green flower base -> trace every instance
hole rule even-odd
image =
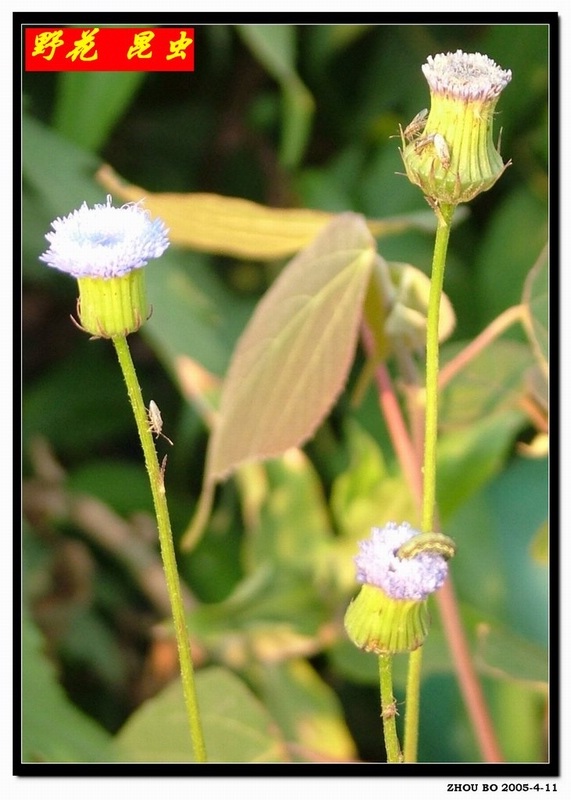
[[[379,654],[389,654],[413,651],[422,645],[428,633],[429,623],[429,615],[426,601],[410,600],[396,600],[389,597],[379,588],[364,584],[357,596],[350,604],[346,613],[344,623],[348,635],[355,645],[364,651]]]
[[[136,269],[123,276],[105,279],[88,277],[78,279],[79,290],[78,311],[81,327],[95,337],[111,338],[128,334],[137,331],[149,316],[146,295],[145,274],[143,269]]]

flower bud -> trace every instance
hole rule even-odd
[[[412,651],[422,645],[428,633],[429,617],[427,606],[427,597],[442,586],[448,574],[447,560],[454,554],[454,545],[451,539],[440,534],[419,533],[407,523],[388,522],[383,528],[373,528],[371,537],[359,543],[359,554],[355,559],[357,567],[357,580],[363,584],[358,595],[349,605],[344,622],[349,637],[360,649],[378,654],[387,654]]]
[[[422,645],[428,633],[429,617],[426,601],[402,600],[395,600],[386,595],[381,589],[370,585],[363,585],[355,599],[350,603],[345,616],[344,624],[349,637],[357,647],[367,652],[372,652],[379,655],[413,651]]]
[[[143,267],[153,258],[159,257],[169,245],[166,228],[160,219],[151,220],[149,214],[137,204],[128,204],[120,208],[114,208],[108,195],[107,205],[97,204],[91,209],[85,204],[64,218],[57,218],[52,224],[53,230],[46,235],[51,247],[39,258],[50,266],[70,274],[78,279],[79,290],[78,311],[81,327],[95,337],[111,338],[136,331],[148,317],[148,310]]]
[[[429,56],[422,69],[430,88],[431,105],[424,129],[407,134],[409,125],[402,134],[403,148],[401,152],[407,175],[412,182],[420,187],[428,199],[436,203],[454,205],[470,201],[478,194],[491,188],[501,175],[510,162],[505,165],[492,140],[494,110],[500,94],[511,79],[511,71],[501,69],[488,57],[479,53],[467,54],[459,50],[454,53]]]

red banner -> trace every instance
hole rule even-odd
[[[29,71],[194,71],[194,28],[67,28],[25,28],[25,69]]]

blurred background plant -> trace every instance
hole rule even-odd
[[[452,572],[462,614],[506,761],[530,762],[547,760],[547,387],[548,26],[544,25],[417,26],[353,25],[263,26],[196,26],[197,56],[195,73],[26,73],[23,80],[23,151],[24,761],[188,760],[188,743],[178,686],[176,658],[152,518],[152,504],[135,429],[112,349],[104,341],[92,342],[74,328],[75,285],[38,262],[51,221],[86,203],[103,202],[109,189],[103,164],[146,193],[216,193],[272,206],[358,212],[369,218],[425,219],[423,195],[403,177],[396,135],[429,101],[421,66],[429,54],[459,49],[485,53],[514,75],[500,101],[495,130],[502,128],[501,154],[514,162],[495,188],[476,199],[452,235],[445,286],[458,322],[441,355],[446,363],[507,308],[519,306],[522,325],[512,325],[448,384],[443,394],[437,499],[444,529],[459,545]],[[371,525],[406,518],[411,499],[371,387],[360,392],[364,354],[358,349],[346,387],[306,447],[267,462],[244,467],[217,488],[212,516],[197,550],[179,554],[207,724],[210,759],[225,761],[384,760],[380,732],[376,657],[356,651],[343,634],[342,617],[355,588],[353,557]],[[287,259],[236,258],[178,244],[146,271],[153,316],[130,341],[145,396],[158,402],[169,438],[167,486],[175,537],[184,536],[200,494],[209,425],[238,335]],[[419,761],[466,762],[480,759],[435,608],[425,652]],[[429,271],[433,237],[418,224],[378,237],[379,253]],[[406,384],[389,361],[406,404]],[[397,693],[405,680],[397,662]]]

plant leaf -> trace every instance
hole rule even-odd
[[[295,69],[296,41],[296,27],[291,25],[249,25],[237,25],[238,31],[251,51],[268,72],[280,83],[283,100],[282,121],[282,131],[280,149],[280,160],[284,166],[291,168],[297,165],[302,156],[307,144],[313,115],[315,108],[315,102],[311,94],[299,77]]]
[[[203,251],[245,258],[273,259],[291,255],[311,241],[332,217],[330,213],[305,209],[281,209],[271,208],[240,198],[204,193],[152,193],[133,184],[125,185],[109,167],[105,166],[98,171],[97,177],[106,189],[125,200],[133,202],[144,200],[145,206],[151,213],[163,219],[169,228],[169,237],[175,243]]]
[[[439,486],[437,498],[442,519],[446,521],[483,485],[499,472],[518,432],[526,423],[524,413],[516,409],[507,408],[489,414],[463,428],[455,429],[441,435],[438,445],[438,464]]]
[[[274,457],[308,440],[328,412],[342,389],[353,357],[365,293],[374,261],[375,247],[363,216],[347,212],[333,220],[310,246],[289,263],[258,305],[237,345],[223,386],[218,421],[209,440],[203,492],[196,521],[185,535],[182,543],[188,548],[199,534],[211,501],[214,484],[228,475],[241,463]]]
[[[148,73],[142,71],[131,72],[63,72],[59,74],[53,127],[64,136],[86,150],[98,150],[105,142],[117,121],[125,112]]]
[[[277,762],[285,760],[285,748],[275,724],[259,701],[241,680],[228,670],[217,667],[210,667],[196,673],[196,686],[208,757],[211,762]],[[181,682],[177,680],[164,688],[159,694],[147,701],[135,711],[117,736],[117,744],[123,753],[123,760],[130,762],[193,762],[193,758]]]
[[[549,314],[548,300],[549,296],[549,271],[548,250],[547,245],[542,251],[536,262],[528,274],[525,282],[522,300],[525,311],[523,318],[524,324],[538,362],[546,377],[548,372],[549,348],[548,318]]]
[[[246,669],[253,662],[276,663],[295,657],[313,656],[322,650],[324,643],[330,638],[329,617],[330,611],[313,582],[309,570],[294,569],[283,561],[267,563],[241,580],[234,588],[231,594],[220,602],[203,604],[189,613],[188,622],[191,633],[214,661],[225,664],[234,669]]]
[[[344,427],[344,436],[347,441],[349,460],[348,465],[333,482],[330,503],[332,517],[339,534],[327,556],[322,558],[321,578],[347,592],[355,588],[355,574],[354,557],[358,551],[357,542],[368,537],[372,527],[394,519],[414,520],[416,515],[414,500],[402,473],[393,473],[387,467],[380,445],[363,429],[358,421],[348,417]]]
[[[42,636],[25,611],[22,627],[22,655],[23,659],[22,684],[22,762],[72,763],[103,762],[114,759],[114,741],[107,731],[71,703],[57,679],[55,668],[44,655]]]
[[[255,668],[250,670],[250,679],[267,708],[280,727],[294,761],[354,761],[357,755],[355,746],[343,717],[342,707],[332,689],[305,659],[291,659],[286,662],[275,664],[256,664]]]
[[[534,362],[528,345],[507,339],[502,339],[491,342],[457,374],[447,384],[442,392],[439,415],[441,428],[444,432],[453,431],[466,427],[471,427],[506,409],[521,409],[521,399],[525,391],[525,375]],[[441,359],[444,365],[466,346],[466,342],[456,342],[442,346]]]
[[[527,640],[510,630],[494,624],[482,623],[477,628],[478,640],[478,646],[476,652],[476,663],[483,672],[508,680],[523,681],[531,684],[541,691],[547,691],[548,679],[548,661],[545,649],[534,643]]]
[[[319,477],[311,462],[302,450],[291,448],[279,459],[275,459],[261,467],[265,474],[264,492],[259,492],[259,501],[255,515],[250,513],[248,533],[243,546],[243,563],[250,569],[269,563],[275,563],[308,574],[312,573],[321,563],[324,551],[334,539],[333,533],[330,529],[327,507]],[[253,465],[238,470],[237,480],[243,493],[248,491],[246,480]]]
[[[211,438],[208,457],[208,478],[216,480],[223,479],[241,462],[278,456],[291,447],[300,445],[309,438],[326,415],[341,391],[349,369],[355,348],[364,295],[373,263],[374,243],[361,216],[349,213],[340,216],[325,229],[315,242],[290,263],[262,300],[237,345],[222,391],[219,422]]]
[[[309,209],[284,209],[267,207],[245,199],[205,193],[153,193],[139,186],[124,183],[108,165],[103,165],[97,173],[97,179],[112,195],[134,203],[144,200],[145,206],[153,216],[158,216],[169,226],[169,237],[173,243],[205,252],[227,255],[234,257],[267,260],[289,257],[313,241],[326,224],[338,215],[329,212]],[[427,231],[434,231],[434,213],[424,211],[378,220],[368,220],[367,225],[374,236],[395,234],[411,228]]]

